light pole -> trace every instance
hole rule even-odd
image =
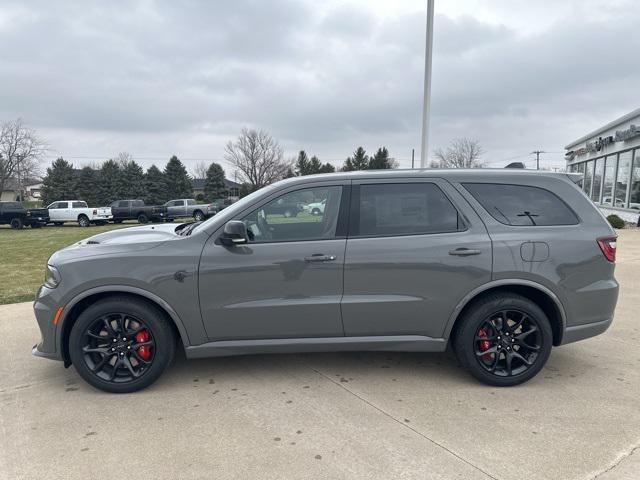
[[[423,101],[422,124],[422,132],[421,155],[420,164],[421,168],[425,168],[427,163],[428,153],[428,137],[429,131],[430,109],[431,81],[432,67],[433,33],[434,0],[427,0],[427,13],[426,36],[424,84]]]

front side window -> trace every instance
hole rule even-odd
[[[314,240],[335,238],[336,229],[342,194],[342,186],[332,186],[328,187],[317,187],[298,190],[283,195],[260,207],[242,219],[247,227],[250,242],[256,243]],[[315,215],[308,211],[306,205],[323,201],[327,202],[323,212]]]
[[[540,226],[573,225],[578,224],[578,219],[574,212],[558,197],[548,190],[537,187],[521,185],[495,184],[485,183],[463,183],[464,188],[488,211],[491,216],[501,223],[514,226]]]
[[[461,229],[461,223],[456,209],[435,183],[405,183],[403,184],[366,184],[360,186],[359,206],[357,214],[352,223],[353,230],[350,234],[357,236],[394,236],[435,233],[455,231]]]

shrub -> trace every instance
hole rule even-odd
[[[613,214],[612,214],[608,216],[607,215],[607,219],[613,228],[620,229],[621,229],[625,228],[625,224],[624,220],[617,215]]]

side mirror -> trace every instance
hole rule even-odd
[[[221,238],[220,236],[220,241],[223,245],[227,246],[231,246],[240,244],[244,244],[248,242],[248,235],[246,225],[241,221],[235,220],[231,220],[226,223]]]

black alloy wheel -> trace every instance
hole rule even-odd
[[[170,322],[164,314],[153,305],[144,300],[127,296],[112,296],[96,302],[81,313],[72,328],[69,340],[69,355],[74,366],[83,379],[95,387],[105,391],[116,393],[127,393],[137,391],[150,385],[161,375],[172,360],[175,350],[175,339]]]
[[[124,313],[115,313],[98,318],[84,331],[84,345],[82,346],[83,360],[92,373],[101,379],[109,382],[120,383],[129,382],[145,374],[152,364],[155,351],[155,341],[150,329],[142,320]]]
[[[553,335],[550,323],[545,313],[536,303],[518,294],[505,292],[487,295],[473,302],[458,321],[452,342],[456,354],[462,366],[481,382],[496,386],[511,386],[521,384],[534,377],[544,366],[550,354],[553,342]]]
[[[194,212],[193,216],[195,221],[198,222],[203,221],[205,218],[203,212],[198,210],[199,211]]]
[[[479,363],[486,371],[498,376],[509,376],[521,374],[534,364],[542,345],[542,334],[537,322],[533,317],[524,312],[517,310],[503,310],[487,317],[477,330],[474,342],[474,352]]]
[[[78,223],[80,227],[85,227],[85,228],[90,226],[90,222],[88,217],[85,215],[80,215],[78,219]]]
[[[22,229],[23,227],[23,223],[21,219],[19,218],[14,218],[10,221],[10,225],[12,229]]]

